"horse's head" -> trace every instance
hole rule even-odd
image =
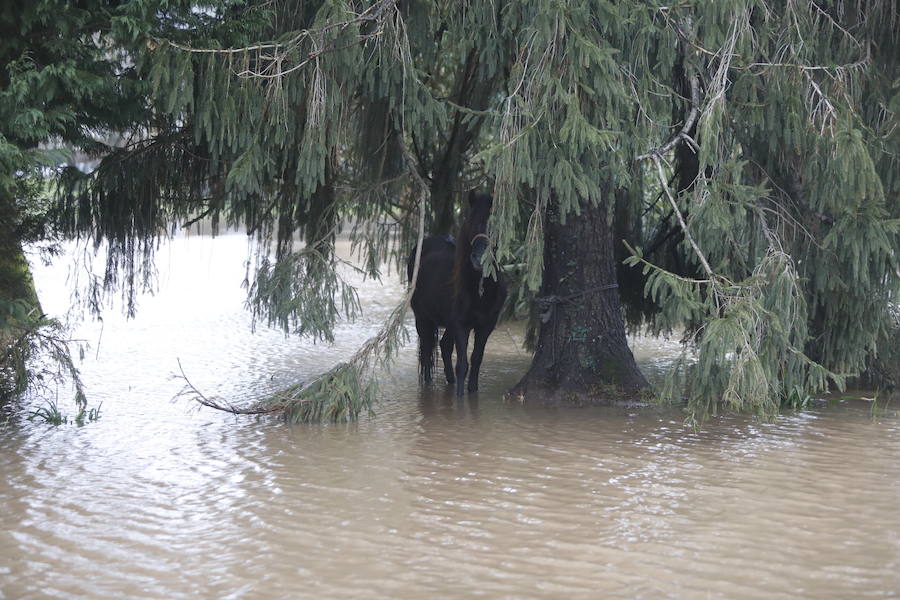
[[[472,190],[469,195],[469,212],[464,229],[470,246],[469,260],[473,268],[480,273],[483,269],[483,257],[489,246],[490,239],[486,229],[492,205],[492,195]]]

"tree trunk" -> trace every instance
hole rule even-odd
[[[544,247],[544,271],[542,292],[537,304],[541,323],[532,365],[524,377],[509,393],[524,402],[587,404],[602,404],[634,399],[648,384],[636,364],[627,343],[623,318],[616,281],[612,234],[604,206],[592,206],[583,208],[581,215],[569,215],[564,225],[552,210],[547,216]]]
[[[484,121],[483,117],[456,110],[446,143],[436,148],[431,167],[432,180],[430,201],[432,206],[433,219],[429,226],[430,235],[446,235],[455,233],[456,223],[456,200],[466,191],[461,188],[463,171],[466,163],[466,154],[476,139]],[[488,108],[500,77],[499,71],[486,79],[480,69],[480,57],[477,48],[473,46],[467,56],[465,66],[456,79],[451,97],[455,103],[469,108],[475,111],[483,111]]]
[[[4,401],[12,395],[24,392],[24,383],[27,379],[23,370],[25,364],[18,359],[22,356],[23,349],[16,350],[12,345],[29,350],[27,345],[21,346],[17,343],[22,337],[24,331],[33,326],[33,322],[24,317],[22,309],[33,310],[33,321],[37,321],[40,316],[41,309],[28,262],[22,250],[22,246],[16,226],[18,217],[14,203],[11,199],[0,197],[0,402]],[[14,307],[13,303],[22,301],[27,302],[27,307]]]
[[[31,275],[29,265],[23,253],[20,239],[21,235],[16,225],[19,221],[19,215],[14,202],[11,198],[0,197],[0,302],[10,302],[21,299],[40,310],[40,306]]]
[[[433,213],[428,229],[430,235],[455,235],[457,226],[455,211],[457,193],[453,186],[459,183],[458,172],[459,164],[455,164],[452,168],[445,164],[434,173],[431,187],[430,202],[433,208]]]

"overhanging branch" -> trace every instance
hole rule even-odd
[[[148,48],[152,51],[159,45],[165,44],[184,52],[199,54],[210,54],[228,56],[255,54],[265,66],[255,69],[248,67],[237,73],[238,77],[266,79],[279,79],[304,67],[308,64],[318,60],[322,55],[346,49],[361,44],[382,34],[383,30],[380,25],[376,31],[360,36],[352,42],[336,46],[324,45],[325,35],[335,30],[339,33],[354,25],[372,22],[382,23],[389,9],[396,6],[397,0],[382,0],[362,12],[342,21],[328,24],[316,29],[302,29],[287,41],[257,44],[236,48],[196,48],[164,38],[152,38],[147,41]],[[285,68],[284,63],[294,51],[306,42],[312,43],[312,49],[300,58],[299,63]]]
[[[700,100],[699,77],[695,75],[690,79],[691,104],[691,108],[687,117],[680,131],[664,144],[654,149],[649,152],[636,157],[635,161],[641,161],[650,158],[657,159],[671,150],[683,141],[687,142],[696,152],[698,146],[688,133],[697,121],[700,111]]]

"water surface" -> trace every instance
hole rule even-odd
[[[347,356],[382,323],[401,293],[396,279],[364,284],[365,319],[338,328],[335,345],[314,345],[259,326],[252,334],[241,287],[246,243],[242,235],[181,237],[161,250],[159,294],[142,300],[137,319],[128,322],[114,310],[78,329],[92,345],[81,366],[92,406],[102,402],[102,420],[80,428],[13,421],[0,428],[0,598],[425,598],[603,598],[822,598],[895,597],[900,589],[900,418],[892,407],[876,410],[862,401],[833,401],[765,423],[734,416],[716,418],[698,432],[685,428],[679,411],[655,409],[534,409],[503,403],[501,395],[528,368],[518,327],[502,326],[489,341],[480,394],[459,403],[444,385],[423,389],[417,383],[413,343],[408,344],[383,382],[376,416],[350,425],[287,426],[276,421],[235,417],[170,401],[180,388],[178,358],[194,384],[208,394],[241,401],[312,376]],[[67,268],[40,268],[36,277],[47,312],[66,310]],[[635,356],[651,376],[665,369],[677,351],[677,343],[639,339]]]

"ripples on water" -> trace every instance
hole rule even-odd
[[[194,383],[211,394],[243,399],[309,377],[345,357],[379,326],[399,295],[397,283],[367,284],[362,295],[370,309],[362,323],[340,327],[334,346],[314,346],[261,327],[251,335],[241,288],[244,236],[217,238],[180,238],[163,250],[161,293],[143,300],[138,319],[129,323],[111,311],[102,324],[88,323],[78,332],[94,344],[82,367],[92,405],[103,401],[103,419],[82,428],[11,423],[0,430],[0,597],[123,598],[442,597],[637,598],[818,598],[895,597],[900,585],[900,464],[900,422],[894,409],[873,416],[865,403],[839,401],[763,424],[742,417],[722,417],[696,432],[683,428],[680,413],[653,409],[528,409],[503,403],[499,396],[524,372],[529,360],[518,348],[519,330],[502,327],[490,340],[480,395],[458,403],[443,386],[419,390],[412,342],[384,381],[377,415],[353,425],[288,427],[277,422],[233,417],[169,402],[181,385],[172,378],[178,356]],[[38,280],[48,312],[65,309],[65,268],[40,269]],[[644,339],[635,350],[646,371],[663,370],[678,347]]]

